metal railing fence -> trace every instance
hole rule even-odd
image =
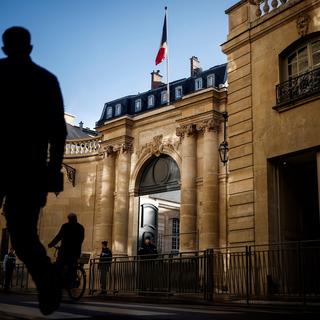
[[[101,290],[101,285],[104,281],[106,285],[105,290],[110,294],[135,294],[140,295],[156,293],[168,296],[191,296],[197,299],[212,301],[222,299],[232,301],[244,300],[248,303],[256,299],[273,300],[291,299],[305,303],[320,299],[320,240],[314,241],[295,242],[241,247],[233,247],[175,254],[164,254],[153,256],[147,256],[113,257],[111,262],[101,262],[97,259],[91,259],[89,264],[85,266],[88,277],[88,292],[93,295]],[[17,264],[12,277],[12,288],[24,290],[35,287],[23,264]],[[3,286],[4,274],[0,262],[0,286]]]
[[[100,291],[101,276],[106,276],[107,286],[106,290],[111,293],[163,293],[169,295],[194,295],[206,300],[222,298],[231,300],[244,299],[248,302],[254,299],[271,299],[296,298],[304,301],[315,298],[320,298],[320,241],[306,241],[287,243],[240,247],[234,247],[196,252],[180,253],[176,255],[163,255],[143,257],[139,256],[125,257],[115,257],[109,265],[106,275],[100,273],[104,263],[100,263],[98,259],[92,259],[90,263],[90,278],[89,287],[91,294]]]

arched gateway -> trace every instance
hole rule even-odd
[[[179,226],[180,204],[180,171],[176,162],[168,155],[162,154],[157,157],[154,156],[147,161],[141,169],[136,181],[136,194],[139,198],[138,248],[141,245],[146,237],[152,238],[157,247],[159,252],[174,252],[179,250]]]

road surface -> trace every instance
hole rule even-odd
[[[63,301],[58,311],[47,317],[42,316],[37,307],[36,295],[30,295],[6,294],[0,293],[0,320],[19,319],[88,319],[99,319],[122,320],[144,319],[147,320],[153,319],[160,320],[232,320],[279,320],[287,319],[293,320],[300,319],[311,320],[320,319],[320,309],[288,308],[279,307],[275,308],[248,307],[230,306],[215,306],[184,304],[173,304],[137,303],[104,299],[87,298],[79,303],[70,302],[66,299]]]

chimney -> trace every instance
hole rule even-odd
[[[195,76],[201,72],[202,72],[202,70],[200,66],[200,62],[198,58],[196,56],[192,56],[190,59],[191,65],[190,63],[191,71],[191,77]]]
[[[156,70],[158,71],[153,71],[151,74],[151,89],[155,89],[163,85],[164,83],[162,81],[163,76],[160,74],[160,70]]]
[[[79,126],[82,131],[83,129],[83,124],[85,124],[81,121],[80,120]]]

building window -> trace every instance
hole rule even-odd
[[[116,104],[115,107],[115,116],[117,116],[121,115],[121,104]]]
[[[202,89],[202,78],[198,78],[196,79],[195,80],[195,90],[197,91],[201,89]]]
[[[287,56],[287,75],[288,79],[297,76],[314,69],[320,67],[320,39],[317,39],[306,44],[292,52]]]
[[[182,86],[179,86],[175,88],[175,98],[178,99],[182,98],[183,94],[183,90]]]
[[[148,108],[150,108],[154,107],[154,103],[155,99],[154,101],[154,95],[149,95],[148,98]]]
[[[162,91],[161,94],[161,102],[162,104],[167,102],[168,97],[167,96],[167,91]]]
[[[142,108],[142,103],[141,99],[137,99],[136,101],[135,99],[135,112],[140,112]]]
[[[112,114],[113,116],[112,111],[112,106],[108,106],[107,109],[107,119],[108,119],[112,118]]]
[[[273,108],[279,111],[289,108],[288,103],[308,97],[320,94],[320,39],[317,37],[298,44],[292,48],[291,46],[287,49],[280,56],[281,75],[283,80],[276,88],[277,98],[277,105]]]
[[[178,251],[179,249],[179,219],[177,218],[173,218],[172,221],[172,245],[171,247],[172,251]]]
[[[215,75],[213,74],[211,74],[207,76],[207,87],[214,87],[215,85]]]

